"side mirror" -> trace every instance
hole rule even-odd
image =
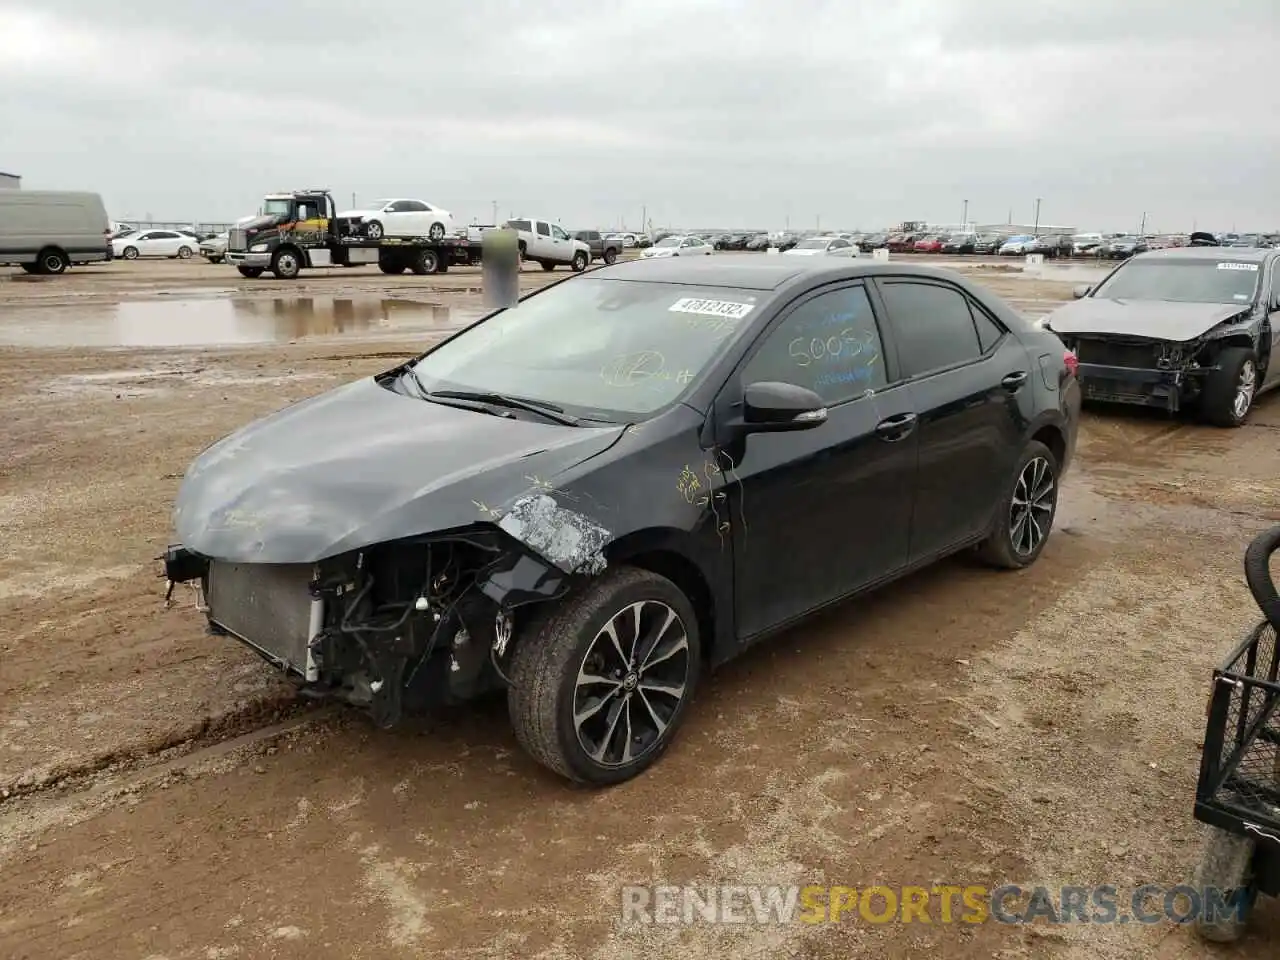
[[[812,390],[785,382],[763,381],[746,386],[744,398],[744,426],[748,432],[780,432],[811,429],[826,422],[828,415],[824,401]]]
[[[1086,297],[1092,289],[1090,285],[1085,284],[1075,285],[1072,291],[1072,294],[1075,299],[1080,299]]]

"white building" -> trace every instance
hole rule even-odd
[[[21,177],[14,174],[0,172],[0,189],[7,188],[19,189],[21,186]]]

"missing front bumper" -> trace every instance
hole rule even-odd
[[[1177,412],[1200,392],[1200,382],[1194,372],[1183,369],[1167,370],[1082,363],[1078,366],[1083,400],[1143,406]]]

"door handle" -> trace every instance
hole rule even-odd
[[[880,422],[874,429],[879,438],[888,442],[894,442],[903,439],[911,433],[918,419],[917,415],[913,413],[905,413],[890,417]]]
[[[1024,386],[1028,379],[1028,373],[1024,371],[1019,371],[1006,376],[1002,379],[1001,384],[1006,390],[1013,392]]]

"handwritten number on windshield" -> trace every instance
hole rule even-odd
[[[653,382],[676,382],[683,386],[693,379],[693,372],[686,368],[674,373],[667,369],[665,356],[657,351],[641,351],[615,357],[602,368],[601,377],[608,385],[619,387],[630,387]]]

